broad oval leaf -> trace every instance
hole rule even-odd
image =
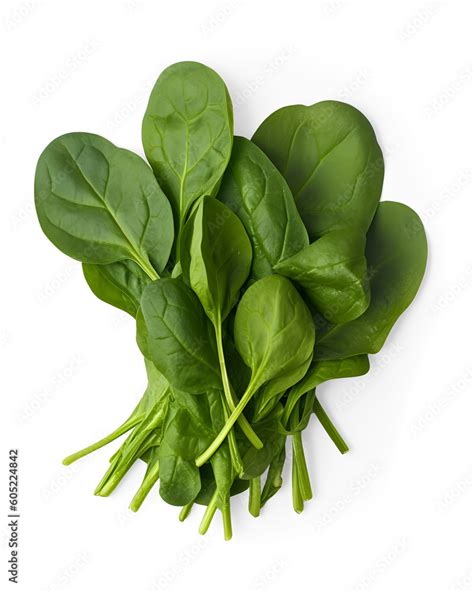
[[[144,289],[151,281],[147,274],[136,264],[133,261],[127,260],[104,265],[86,264],[82,265],[85,278],[92,292],[101,300],[118,308],[127,312],[135,318],[140,305],[141,296]]]
[[[387,201],[380,204],[368,234],[366,251],[371,289],[371,302],[365,313],[356,319],[347,323],[329,328],[318,340],[315,350],[315,356],[319,359],[339,359],[366,353],[376,354],[383,345],[391,329],[399,317],[414,299],[422,280],[425,271],[427,256],[427,242],[423,225],[417,214],[407,206],[400,203]]]
[[[104,138],[93,134],[78,132],[61,136],[49,144],[39,158],[35,178],[35,204],[41,227],[50,240],[66,254],[85,263],[107,264],[128,259],[136,262],[151,279],[156,279],[167,263],[173,242],[173,228],[171,207],[148,166],[140,157],[127,150],[119,148]]]
[[[209,319],[217,326],[226,318],[238,299],[240,291],[249,274],[252,258],[252,248],[244,227],[232,210],[212,197],[204,197],[184,227],[181,254],[181,262],[184,279],[197,295]]]
[[[252,371],[251,382],[255,388],[271,381],[279,381],[282,391],[291,386],[303,376],[306,370],[301,366],[311,359],[315,338],[315,330],[311,314],[298,292],[287,278],[279,275],[271,275],[257,281],[248,288],[240,301],[236,312],[234,328],[234,339],[237,350],[246,364]],[[292,373],[300,367],[302,375],[296,378]],[[283,379],[288,376],[288,385]]]
[[[140,314],[145,325],[145,335],[139,329],[138,342],[144,356],[149,357],[173,387],[191,393],[202,393],[214,388],[218,389],[222,387],[212,327],[203,310],[196,295],[181,279],[166,278],[153,282],[146,287],[142,295]]]
[[[365,235],[357,230],[347,229],[343,231],[333,231],[326,234],[306,248],[302,250],[292,257],[275,266],[276,271],[301,285],[308,299],[324,317],[335,324],[347,322],[361,315],[368,307],[370,300],[370,290],[365,253]]]
[[[295,105],[282,108],[270,115],[259,127],[252,139],[269,157],[286,179],[292,192],[299,212],[308,231],[311,241],[330,231],[352,226],[365,233],[371,222],[381,195],[384,171],[383,156],[372,127],[363,114],[350,105],[336,101],[324,101],[311,106]]]
[[[233,131],[232,106],[226,86],[218,74],[211,69],[197,62],[180,62],[169,67],[162,72],[152,91],[142,125],[142,137],[145,153],[160,184],[170,199],[173,207],[177,228],[181,226],[193,202],[200,196],[213,194],[224,172],[231,154]]]
[[[235,137],[230,161],[223,178],[218,197],[223,202],[236,213],[244,225],[252,244],[254,254],[251,273],[251,279],[256,280],[273,273],[272,267],[308,246],[309,242],[307,232],[296,207],[290,189],[279,171],[262,150],[252,142],[242,137]]]

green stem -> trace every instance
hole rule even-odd
[[[341,453],[344,454],[348,452],[349,448],[344,440],[337,430],[327,414],[321,405],[316,396],[315,395],[314,407],[314,411],[318,419],[325,430],[333,442]]]
[[[113,457],[113,460],[109,468],[97,487],[94,494],[101,496],[108,496],[117,486],[126,473],[134,463],[149,447],[154,441],[154,436],[153,431],[160,420],[160,415],[152,412],[129,436],[121,447],[119,455]]]
[[[132,511],[136,512],[141,506],[144,500],[158,479],[159,477],[159,462],[156,460],[149,463],[142,483],[140,487],[131,502],[129,507]]]
[[[94,494],[102,497],[106,497],[112,493],[119,484],[125,475],[131,467],[141,455],[148,448],[150,441],[153,442],[153,436],[148,440],[142,441],[137,444],[123,456],[117,457],[111,465],[102,479],[96,488]]]
[[[205,512],[199,528],[199,534],[204,535],[207,531],[209,527],[213,517],[217,509],[218,490],[216,489]]]
[[[293,464],[296,465],[298,481],[299,481],[299,489],[303,500],[307,501],[312,498],[312,491],[304,451],[301,432],[298,432],[292,435],[293,445]]]
[[[128,431],[135,426],[142,420],[141,416],[132,416],[112,433],[93,444],[77,452],[66,457],[62,462],[64,465],[68,465],[102,447],[113,441]]]
[[[230,499],[228,499],[225,504],[221,512],[222,513],[224,532],[224,539],[227,541],[232,538],[232,527],[231,518],[230,503]]]
[[[257,517],[260,515],[261,503],[261,484],[260,477],[250,479],[249,485],[249,511],[252,516]]]
[[[122,454],[122,447],[121,447],[117,449],[109,459],[109,464],[113,463],[116,459],[118,457]]]
[[[247,404],[250,400],[254,391],[254,383],[251,381],[242,397],[217,436],[207,449],[200,455],[196,459],[195,463],[199,467],[206,463],[217,450],[227,436],[230,430]]]
[[[300,489],[300,485],[298,473],[296,464],[295,457],[293,457],[292,464],[292,494],[293,506],[294,510],[298,513],[302,512],[304,508],[304,504]]]
[[[221,375],[226,401],[230,411],[234,411],[237,401],[228,377],[224,351],[223,347],[222,328],[220,316],[219,315],[215,327],[218,356]],[[263,448],[263,443],[255,432],[245,416],[242,413],[237,420],[240,427],[249,441],[255,448],[259,449]]]
[[[261,507],[281,488],[283,482],[282,475],[286,455],[285,446],[286,437],[280,451],[273,459],[270,464],[261,497]]]
[[[181,509],[179,516],[179,521],[183,522],[188,516],[189,515],[194,504],[194,502],[190,502]]]
[[[238,447],[234,430],[232,428],[228,435],[229,450],[232,464],[234,470],[239,476],[243,470],[243,465],[242,461]],[[223,409],[224,415],[225,420],[227,420],[229,415],[229,411],[227,407],[226,402],[221,394],[221,401]]]

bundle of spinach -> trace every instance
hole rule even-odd
[[[225,538],[231,538],[230,497],[249,489],[249,511],[254,517],[281,486],[287,437],[291,438],[293,507],[299,513],[312,494],[301,435],[314,413],[341,452],[349,450],[316,398],[315,387],[328,380],[365,374],[369,368],[368,355],[379,352],[392,326],[414,298],[425,271],[427,245],[422,223],[414,211],[397,202],[380,201],[384,170],[382,153],[369,121],[354,107],[337,101],[282,108],[266,118],[251,140],[233,136],[232,104],[226,86],[214,71],[199,63],[181,62],[164,70],[153,89],[143,121],[143,147],[151,168],[142,158],[92,133],[69,133],[52,141],[40,156],[35,177],[35,201],[40,225],[47,236],[62,252],[82,262],[85,279],[96,296],[136,318],[137,341],[145,362],[148,386],[129,418],[110,435],[63,460],[66,465],[128,433],[94,493],[107,497],[139,458],[147,464],[146,474],[129,507],[136,512],[158,479],[161,498],[182,508],[180,519],[185,519],[194,504],[207,505],[199,532],[205,533],[217,509],[222,513]]]

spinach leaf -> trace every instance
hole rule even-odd
[[[198,467],[209,459],[226,436],[234,423],[256,391],[264,384],[270,385],[274,381],[278,381],[280,390],[285,390],[303,377],[306,371],[305,361],[309,364],[312,357],[315,338],[315,331],[311,315],[300,295],[288,279],[278,275],[271,275],[258,281],[248,288],[238,305],[235,319],[234,332],[235,345],[243,360],[251,370],[251,378],[245,392],[216,439],[210,447],[196,459]],[[300,373],[295,376],[296,369],[300,369]]]
[[[234,334],[235,345],[242,358],[251,371],[251,378],[247,391],[252,393],[264,384],[268,385],[291,374],[294,370],[301,368],[312,356],[312,345],[314,345],[315,332],[311,314],[297,291],[288,279],[278,275],[272,275],[259,280],[246,291],[239,303],[235,317]],[[295,383],[293,375],[287,387]]]
[[[228,408],[232,411],[235,407],[235,401],[227,370],[223,341],[222,324],[237,301],[240,291],[249,273],[252,257],[252,248],[244,228],[238,217],[224,204],[211,197],[204,197],[199,204],[184,227],[181,252],[181,262],[184,279],[197,295],[214,328],[223,387]],[[238,420],[240,426],[249,439],[259,448],[262,444],[243,415]],[[231,451],[236,469],[238,465],[235,440],[231,444]]]
[[[172,202],[178,239],[178,252],[182,226],[194,201],[201,196],[214,194],[229,160],[232,147],[233,129],[232,106],[226,86],[220,77],[211,69],[197,62],[181,62],[171,66],[162,72],[152,91],[142,125],[142,137],[145,153],[159,182]]]
[[[226,205],[211,197],[204,197],[199,204],[184,227],[181,252],[181,263],[184,279],[197,295],[208,317],[218,333],[222,324],[237,301],[241,289],[248,276],[252,259],[252,248],[245,230],[240,220]]]
[[[367,353],[376,354],[381,348],[395,322],[413,300],[421,283],[425,271],[427,256],[427,242],[422,222],[416,213],[408,207],[400,203],[387,201],[380,204],[368,234],[366,252],[371,288],[371,303],[365,313],[356,319],[344,324],[331,327],[319,338],[315,351],[315,357],[319,359],[339,359]]]
[[[198,399],[180,404],[176,397],[177,393],[175,392],[170,407],[159,452],[160,472],[160,494],[164,501],[173,505],[185,505],[192,501],[198,495],[201,485],[199,471],[194,462],[195,450],[196,445],[202,437],[202,427],[206,426],[205,419],[199,408],[203,406]]]
[[[299,212],[308,231],[311,240],[315,240],[327,232],[352,226],[365,234],[371,222],[381,195],[384,170],[382,154],[372,127],[366,118],[354,107],[338,101],[325,101],[309,106],[298,105],[281,108],[268,117],[259,127],[252,139],[269,157],[286,179],[294,197]]]
[[[165,501],[174,505],[188,505],[198,498],[202,486],[200,472],[194,463],[195,450],[209,444],[224,424],[225,416],[219,393],[215,390],[197,397],[175,390],[159,453],[160,465],[160,494]],[[222,511],[225,538],[229,539],[232,535],[230,512],[230,496],[234,478],[228,445],[222,445],[211,460],[214,486],[200,529],[201,534],[206,532],[217,507]]]
[[[173,242],[172,214],[170,204],[158,185],[151,170],[140,157],[127,150],[118,148],[104,138],[93,134],[78,132],[61,136],[49,144],[39,158],[35,178],[35,200],[37,213],[42,229],[51,241],[66,254],[85,263],[107,264],[124,260],[133,260],[152,279],[156,279],[167,263]]]
[[[235,137],[231,159],[224,175],[218,197],[239,216],[251,240],[254,255],[251,273],[251,279],[256,280],[273,273],[272,268],[280,262],[290,257],[309,245],[306,229],[299,215],[289,188],[284,178],[266,155],[253,142],[241,137]]]
[[[365,235],[357,231],[347,229],[343,231],[333,231],[326,234],[306,248],[300,251],[292,257],[276,265],[275,270],[279,273],[288,277],[303,287],[304,294],[324,317],[335,324],[343,323],[358,317],[367,309],[370,299],[370,293],[365,254]]]
[[[99,299],[128,313],[134,317],[136,317],[140,304],[141,296],[144,289],[151,281],[147,274],[135,263],[129,260],[125,260],[109,264],[101,265],[89,264],[85,263],[82,265],[85,278],[91,290]]]
[[[191,393],[199,394],[215,388],[221,389],[219,366],[211,324],[205,315],[197,297],[189,287],[179,278],[164,278],[151,283],[143,291],[141,303],[141,313],[147,334],[143,336],[143,323],[138,323],[138,342],[143,354],[152,361],[173,387]]]

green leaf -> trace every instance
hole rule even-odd
[[[341,231],[333,231],[326,234],[315,242],[292,257],[274,266],[277,272],[290,278],[303,287],[304,293],[317,310],[329,320],[335,324],[343,323],[358,317],[367,309],[370,299],[370,292],[365,253],[365,235],[356,230],[347,230]]]
[[[254,255],[251,273],[252,280],[256,280],[273,273],[272,268],[280,262],[290,257],[309,245],[306,229],[299,215],[289,188],[284,178],[265,154],[253,142],[241,137],[235,137],[231,159],[224,175],[218,197],[239,216],[251,240]]]
[[[175,402],[171,402],[159,452],[160,474],[160,496],[168,503],[174,505],[185,505],[192,501],[198,495],[201,485],[199,471],[194,463],[195,449],[196,444],[202,437],[200,431],[203,425],[194,421],[192,416],[187,409],[182,407]]]
[[[239,219],[227,206],[211,197],[204,197],[191,216],[184,228],[181,252],[181,260],[183,277],[197,295],[214,328],[221,375],[227,407],[230,413],[235,407],[235,399],[228,376],[223,343],[222,323],[227,317],[239,297],[240,290],[248,276],[252,258],[252,251],[250,242],[243,226]],[[238,420],[241,428],[257,448],[262,445],[243,415]],[[241,472],[241,466],[234,436],[231,432],[230,448],[236,472]]]
[[[226,318],[238,299],[240,291],[249,274],[252,258],[252,248],[248,237],[240,220],[227,206],[211,197],[204,197],[184,227],[181,254],[181,262],[184,279],[197,295],[208,317],[215,326],[219,326]]]
[[[289,280],[279,275],[271,275],[258,281],[248,288],[238,305],[235,319],[234,332],[235,345],[242,358],[252,372],[250,383],[255,390],[263,385],[287,376],[291,376],[286,388],[297,382],[291,372],[301,367],[311,358],[315,337],[315,330],[311,315],[300,295]]]
[[[367,119],[355,108],[345,103],[334,101],[324,101],[310,106],[296,105],[282,108],[271,115],[261,124],[252,139],[269,157],[286,179],[294,197],[299,212],[308,231],[311,240],[315,240],[327,232],[352,226],[365,234],[371,222],[381,195],[384,170],[383,157],[373,129]]]
[[[319,359],[339,359],[367,353],[376,354],[382,347],[393,325],[415,297],[424,275],[427,257],[427,243],[423,225],[417,214],[407,206],[396,202],[382,202],[379,206],[375,217],[368,234],[366,251],[371,289],[371,304],[363,315],[348,323],[331,327],[318,340],[314,355]]]
[[[193,291],[179,279],[166,278],[153,282],[146,287],[142,295],[141,308],[147,335],[143,336],[140,330],[138,342],[143,354],[149,357],[173,387],[191,393],[203,393],[210,389],[222,387],[212,327]]]
[[[118,308],[127,312],[135,318],[139,309],[141,296],[144,289],[151,281],[145,272],[136,264],[133,261],[127,260],[104,265],[97,265],[84,263],[82,267],[85,278],[92,292],[101,300]]]
[[[167,263],[173,240],[172,215],[170,205],[157,183],[150,168],[140,157],[127,150],[118,148],[104,138],[93,134],[78,132],[64,135],[56,139],[48,145],[39,158],[35,179],[35,200],[38,217],[43,231],[54,244],[66,254],[85,263],[107,264],[128,259],[138,264],[151,279],[156,279]]]
[[[216,72],[200,63],[192,62],[180,62],[169,67],[162,72],[152,91],[143,121],[142,137],[145,153],[155,173],[156,177],[171,201],[178,233],[194,201],[202,195],[213,195],[222,176],[231,154],[233,131],[232,108],[226,85]]]
[[[234,331],[234,341],[237,349],[244,362],[251,370],[251,378],[246,390],[228,419],[224,427],[208,449],[203,452],[196,460],[198,467],[205,463],[218,448],[258,388],[264,384],[271,388],[272,382],[278,383],[278,389],[285,390],[302,378],[312,357],[315,339],[315,329],[311,314],[298,292],[287,278],[277,275],[271,275],[257,281],[248,288],[238,305],[235,318]]]
[[[209,445],[223,425],[225,420],[222,407],[220,393],[215,390],[197,397],[184,392],[175,390],[173,395],[160,449],[160,494],[165,501],[174,505],[186,505],[198,497],[202,484],[200,473],[194,462],[196,451]],[[216,482],[219,493],[219,507],[227,500],[233,480],[232,467],[228,447],[224,444],[212,459],[214,489]]]

